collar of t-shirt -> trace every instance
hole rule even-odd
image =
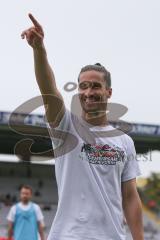
[[[26,204],[22,203],[24,202],[19,202],[18,205],[21,209],[26,210],[28,210],[31,206],[31,202],[29,202]]]
[[[96,130],[101,131],[105,131],[110,130],[115,128],[109,123],[108,123],[105,125],[93,125],[89,123],[81,117],[79,117],[79,120],[81,124],[90,129],[90,131],[95,131]]]

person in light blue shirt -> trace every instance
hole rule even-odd
[[[8,235],[9,239],[11,239],[13,235],[14,240],[38,240],[38,231],[41,238],[39,239],[44,240],[44,218],[41,210],[39,206],[31,201],[32,195],[32,189],[29,185],[25,185],[21,187],[20,192],[20,202],[11,207],[7,217],[8,223]]]

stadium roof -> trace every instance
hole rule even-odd
[[[0,112],[0,153],[5,154],[15,154],[21,157],[22,160],[29,159],[30,155],[35,156],[53,157],[54,155],[50,138],[46,125],[45,119],[44,115],[35,114],[31,114],[27,115],[23,113]],[[129,126],[130,131],[127,134],[133,138],[135,145],[137,153],[145,153],[151,150],[160,150],[160,126],[158,125],[141,124],[135,123],[127,123],[127,124],[122,121],[118,122],[112,122],[113,126],[118,126],[122,129]]]

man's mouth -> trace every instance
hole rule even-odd
[[[88,98],[84,99],[84,102],[87,104],[89,104],[92,103],[90,104],[100,102],[100,97],[96,97],[98,98]]]
[[[88,104],[97,103],[97,101],[92,99],[93,100],[85,100],[85,103]]]

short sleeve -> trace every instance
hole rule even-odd
[[[7,220],[13,222],[14,222],[15,218],[16,208],[15,206],[12,206],[9,211],[8,215],[7,216]]]
[[[69,129],[71,119],[70,115],[70,112],[66,107],[65,112],[57,128],[53,127],[52,126],[48,121],[46,121],[46,125],[48,129],[49,134],[51,138],[53,149],[54,149],[61,145],[65,140],[67,133]]]
[[[127,144],[127,158],[124,164],[124,166],[121,177],[121,181],[123,182],[137,177],[138,176],[142,175],[138,162],[136,155],[136,151],[135,148],[134,143],[131,137],[128,136],[126,144]]]
[[[44,217],[41,209],[40,206],[39,207],[36,203],[35,205],[35,209],[36,213],[37,221],[44,223]]]

